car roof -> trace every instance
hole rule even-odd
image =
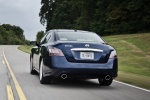
[[[88,33],[95,33],[93,32],[85,31],[81,30],[77,30],[69,29],[52,29],[54,30],[50,30],[48,31],[61,32],[82,32],[85,33],[83,32]]]

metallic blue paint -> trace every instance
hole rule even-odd
[[[32,48],[31,52],[31,56],[29,56],[33,58],[33,65],[35,70],[39,72],[39,70],[41,59],[43,59],[43,63],[44,63],[43,69],[44,73],[43,73],[45,77],[47,76],[60,77],[61,74],[65,74],[70,75],[67,77],[75,78],[73,77],[88,78],[96,78],[103,77],[107,75],[109,75],[114,78],[117,77],[118,69],[118,61],[117,57],[111,58],[109,58],[112,51],[116,51],[115,49],[106,43],[105,44],[105,40],[103,43],[89,42],[69,41],[57,41],[57,32],[62,31],[60,30],[51,30],[50,32],[52,33],[51,40],[46,40],[49,41],[51,42],[45,42],[44,38],[46,39],[44,35],[44,37],[41,42],[42,43],[36,46],[37,47]],[[85,53],[86,52],[90,52],[85,50],[88,48],[92,50],[93,48],[93,51],[89,51],[94,53],[94,59],[88,60],[90,59],[81,59],[80,56],[80,50],[79,48],[83,48]],[[62,51],[62,52],[64,56],[50,56],[49,48],[56,48]],[[69,32],[70,31],[68,30],[65,32]],[[101,51],[103,52],[98,52],[98,50]],[[92,34],[94,33],[90,33],[88,34]],[[73,30],[70,30],[71,31],[73,32]],[[79,50],[78,52],[77,47]],[[81,32],[83,31],[78,31]]]

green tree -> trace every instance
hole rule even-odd
[[[24,32],[23,29],[22,29],[18,26],[7,24],[2,24],[4,25],[0,25],[0,44],[6,45],[7,44],[12,45],[10,44],[15,45],[25,44],[26,43],[25,40],[26,42],[23,32]]]
[[[39,31],[36,36],[36,41],[39,43],[41,40],[44,34],[44,31]]]
[[[101,35],[117,34],[128,33],[132,33],[150,31],[150,27],[149,29],[150,23],[150,0],[42,0],[41,3],[42,4],[41,9],[39,14],[41,19],[42,20],[40,20],[42,24],[46,25],[46,30],[55,29],[60,29],[64,28],[71,29],[79,29],[84,30],[93,31]]]

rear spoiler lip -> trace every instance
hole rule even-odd
[[[105,41],[104,43],[94,42],[87,42],[75,41],[58,41],[60,40],[56,41],[56,43],[84,43],[97,44],[105,44]]]

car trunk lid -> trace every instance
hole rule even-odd
[[[108,60],[111,52],[113,50],[109,45],[97,43],[80,43],[64,42],[60,42],[55,46],[60,49],[61,49],[64,55],[68,62],[84,63],[107,63]]]

